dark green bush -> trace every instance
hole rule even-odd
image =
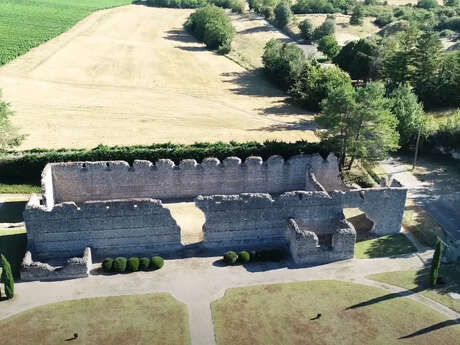
[[[162,257],[158,256],[153,256],[151,260],[151,264],[150,267],[155,270],[161,269],[163,267],[164,263],[164,259]]]
[[[231,43],[235,32],[230,19],[223,9],[215,6],[216,5],[208,5],[197,10],[189,16],[184,26],[186,30],[196,37],[200,41],[206,44],[207,47],[212,50],[218,50],[218,52],[224,54],[229,52],[231,48]]]
[[[301,32],[301,34],[302,38],[308,41],[312,39],[313,33],[313,26],[311,20],[307,19],[305,19],[299,23],[298,27]]]
[[[14,296],[14,280],[10,264],[6,257],[2,254],[1,255],[1,259],[2,273],[0,279],[4,284],[5,296],[6,294],[7,299],[12,299]]]
[[[102,267],[103,271],[107,272],[111,272],[113,267],[113,259],[111,258],[105,258],[102,263]]]
[[[244,12],[245,6],[245,2],[242,0],[235,0],[231,1],[231,8],[232,12],[236,13],[241,14]]]
[[[224,254],[223,259],[226,264],[231,265],[235,264],[238,258],[238,255],[233,251],[229,251]]]
[[[118,257],[114,259],[113,264],[113,270],[118,273],[122,273],[126,271],[127,261],[128,260],[124,257]]]
[[[330,18],[327,18],[322,24],[313,31],[312,39],[316,41],[320,40],[322,37],[334,34],[335,32],[335,20]]]
[[[374,24],[380,27],[383,27],[393,22],[395,19],[392,13],[390,12],[386,12],[388,13],[384,13],[376,17],[375,21],[374,19]]]
[[[150,259],[146,257],[141,257],[139,261],[139,268],[142,270],[147,270],[150,266]]]
[[[267,6],[266,6],[262,8],[261,13],[267,21],[268,19],[269,21],[274,19],[274,15],[275,16],[273,7]]]
[[[281,1],[275,8],[274,11],[275,19],[275,23],[279,28],[283,28],[287,25],[292,21],[292,14],[289,3],[285,1]]]
[[[321,13],[347,13],[355,5],[356,1],[354,0],[300,0],[291,7],[294,13],[298,14]]]
[[[249,253],[246,251],[242,251],[238,253],[238,262],[244,264],[249,262],[251,258]]]
[[[352,25],[361,25],[363,22],[364,15],[363,10],[361,5],[358,5],[354,7],[349,23]]]
[[[339,54],[334,57],[333,62],[339,66],[340,68],[349,73],[352,79],[367,80],[375,75],[375,66],[378,55],[378,47],[376,42],[368,39],[361,39],[357,41],[351,41],[341,48]]]
[[[40,184],[41,173],[46,164],[51,162],[86,161],[99,161],[124,160],[131,164],[137,159],[155,161],[166,158],[171,159],[177,164],[184,159],[195,159],[199,162],[207,157],[213,157],[221,159],[231,156],[237,156],[243,160],[250,156],[256,155],[266,159],[272,155],[280,155],[286,158],[302,153],[309,154],[316,153],[327,154],[328,149],[324,144],[301,141],[294,143],[289,143],[273,141],[267,141],[263,143],[253,142],[239,143],[235,142],[227,143],[197,143],[192,145],[172,144],[155,144],[148,146],[118,146],[110,147],[101,145],[93,149],[61,149],[57,150],[35,149],[17,153],[11,152],[9,157],[0,160],[0,182]]]
[[[135,257],[130,257],[127,262],[127,270],[131,272],[135,272],[139,270],[139,258]]]
[[[427,9],[432,9],[438,6],[438,4],[436,0],[419,0],[416,6],[420,8]]]

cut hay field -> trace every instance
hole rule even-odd
[[[0,66],[33,48],[67,30],[77,22],[96,10],[129,4],[132,0],[1,0],[0,5],[1,20],[0,23]]]
[[[236,141],[277,139],[291,141],[302,139],[315,140],[313,117],[299,109],[285,103],[285,96],[265,80],[259,71],[248,71],[228,58],[211,52],[182,30],[182,25],[192,10],[155,8],[138,5],[130,5],[92,13],[67,32],[47,42],[0,68],[0,83],[5,101],[10,102],[16,113],[11,120],[28,136],[21,148],[93,147],[99,144],[124,145],[174,142],[187,144],[199,141]]]

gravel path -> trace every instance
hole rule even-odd
[[[459,318],[458,314],[430,300],[406,290],[379,283],[366,279],[367,275],[390,271],[416,269],[424,266],[416,255],[397,258],[383,258],[363,260],[355,259],[312,267],[299,268],[291,267],[291,263],[276,264],[264,263],[248,265],[246,268],[242,266],[222,266],[218,257],[180,259],[167,261],[164,269],[154,272],[139,272],[123,275],[106,276],[94,269],[90,278],[51,282],[29,282],[16,284],[16,296],[14,300],[2,302],[0,313],[1,319],[34,307],[59,301],[92,297],[164,292],[168,292],[188,306],[191,332],[193,345],[214,345],[215,343],[210,305],[211,302],[222,297],[228,288],[252,285],[331,279],[341,280],[375,286],[388,290],[392,293],[396,292],[425,304],[450,318]]]

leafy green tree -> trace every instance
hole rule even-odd
[[[335,66],[325,67],[320,66],[317,62],[314,61],[305,63],[301,73],[291,86],[288,93],[295,103],[307,109],[316,111],[320,109],[321,101],[327,97],[331,90],[342,86],[346,84],[351,86],[351,80],[348,75]]]
[[[241,14],[244,12],[245,6],[245,2],[242,0],[232,0],[231,3],[231,8],[232,12],[236,13]]]
[[[305,56],[302,50],[294,44],[288,44],[280,42],[279,40],[271,39],[265,46],[262,58],[264,66],[264,70],[268,78],[282,89],[282,90],[287,91],[294,80],[296,80],[302,71],[305,61]]]
[[[321,39],[321,38],[325,36],[334,34],[335,30],[335,20],[331,18],[327,18],[322,24],[313,31],[313,34],[312,39],[316,41]]]
[[[333,62],[351,75],[352,79],[368,81],[370,79],[376,77],[376,69],[378,54],[377,42],[367,39],[359,39],[361,40],[348,42],[344,47],[342,47],[338,55],[334,57]]]
[[[2,101],[2,94],[0,89],[0,157],[3,152],[9,149],[20,145],[23,140],[25,139],[25,135],[20,135],[17,128],[12,125],[10,121],[10,117],[14,114],[12,110],[9,103]]]
[[[419,0],[417,3],[417,7],[429,10],[438,7],[438,4],[436,0]]]
[[[398,120],[399,143],[401,147],[406,147],[410,144],[414,143],[415,138],[424,121],[424,116],[423,105],[418,102],[417,96],[413,93],[410,84],[404,83],[397,87],[391,94],[393,102],[391,110]]]
[[[274,10],[275,17],[275,21],[276,25],[280,28],[283,28],[287,26],[292,20],[292,12],[289,3],[286,1],[281,1],[281,2],[277,4]]]
[[[430,280],[431,286],[435,287],[437,283],[438,278],[441,259],[443,249],[443,245],[441,241],[438,239],[433,257],[431,266],[430,275]]]
[[[2,269],[1,280],[4,284],[5,294],[8,299],[12,299],[14,296],[14,280],[10,264],[6,258],[2,253],[1,255],[1,259]]]
[[[363,23],[364,13],[361,5],[358,5],[354,7],[352,14],[349,21],[351,25],[360,25]]]
[[[417,39],[412,62],[415,71],[412,74],[412,82],[415,92],[424,103],[429,106],[437,104],[437,93],[436,91],[439,78],[439,70],[441,65],[442,47],[438,34],[432,31],[428,31],[422,33]]]
[[[390,100],[384,97],[385,89],[381,83],[372,82],[361,88],[355,90],[349,83],[331,90],[328,96],[323,102],[322,112],[316,119],[317,123],[324,129],[320,132],[320,137],[334,146],[339,154],[339,162],[340,168],[351,168],[355,159],[365,163],[373,163],[387,157],[389,152],[397,149],[399,136],[396,130],[397,119],[388,109]]]
[[[301,32],[301,34],[302,38],[308,41],[312,39],[313,33],[313,26],[311,20],[307,19],[305,19],[299,23],[298,27]]]
[[[325,54],[328,58],[328,59],[332,59],[333,58],[339,53],[340,49],[340,47],[334,35],[328,35],[321,38],[318,43],[318,50]]]
[[[437,86],[438,94],[437,101],[439,105],[459,107],[460,105],[460,51],[456,51],[445,55],[442,60],[438,74],[438,81]]]
[[[456,7],[460,5],[460,1],[458,0],[443,0],[444,7],[445,6]]]

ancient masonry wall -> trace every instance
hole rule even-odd
[[[51,266],[50,264],[37,261],[33,261],[31,252],[27,251],[23,260],[20,271],[21,281],[48,280],[58,280],[79,278],[88,276],[92,265],[91,248],[85,248],[82,257],[76,257],[65,260],[67,261],[61,266]]]
[[[264,161],[259,157],[248,157],[243,164],[239,158],[229,157],[221,162],[214,158],[204,159],[200,165],[194,160],[183,160],[177,166],[169,159],[160,159],[154,164],[148,161],[136,160],[132,166],[123,161],[99,162],[51,163],[46,169],[51,169],[52,181],[47,176],[43,181],[47,206],[51,207],[52,199],[56,203],[71,201],[78,203],[90,200],[103,200],[137,198],[177,199],[186,198],[193,198],[199,195],[254,193],[271,193],[276,194],[292,190],[316,190],[307,177],[309,172],[315,173],[321,184],[328,190],[338,189],[343,191],[344,187],[338,173],[336,156],[332,155],[324,159],[319,155],[297,155],[285,161],[281,156],[273,156]]]
[[[290,218],[308,219],[315,220],[318,224],[335,219],[341,214],[344,207],[360,207],[374,223],[373,232],[380,235],[399,233],[407,190],[400,188],[376,188],[346,192],[336,191],[329,193],[322,191],[298,191],[285,193],[276,198],[268,194],[252,194],[200,196],[195,199],[195,204],[205,213],[206,221],[203,227],[204,239],[204,245],[209,248],[249,247],[263,245],[279,246],[288,244],[288,234],[285,227]]]
[[[28,240],[28,248],[38,260],[79,256],[84,247],[90,247],[95,257],[101,258],[105,256],[130,255],[150,255],[180,249],[181,245],[180,229],[167,208],[163,207],[161,201],[150,199],[113,200],[107,201],[85,202],[78,205],[73,202],[67,202],[55,205],[51,210],[40,204],[36,196],[30,200],[24,213],[24,219],[27,226]]]

